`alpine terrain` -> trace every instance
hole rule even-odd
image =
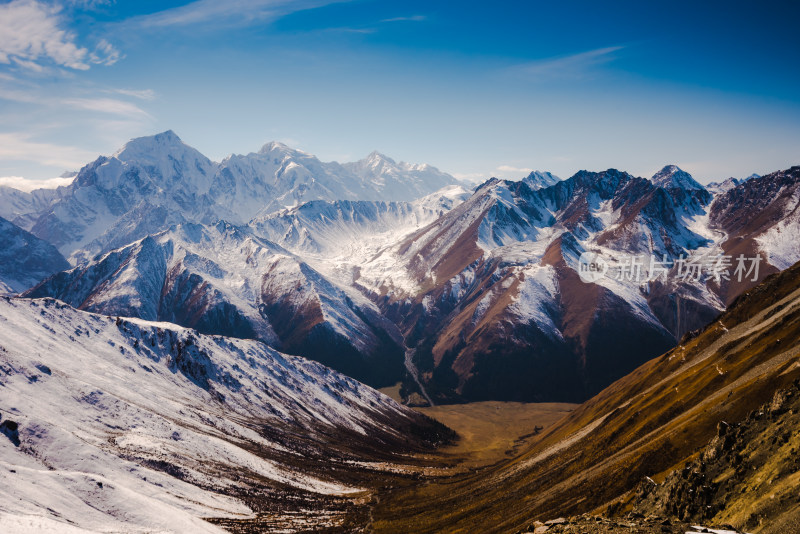
[[[113,156],[90,163],[37,214],[18,214],[16,221],[34,220],[30,232],[58,246],[76,266],[24,293],[30,297],[56,297],[80,309],[172,322],[207,333],[261,340],[280,350],[315,359],[379,388],[401,380],[406,399],[417,393],[428,402],[457,402],[475,400],[582,401],[674,344],[686,333],[703,326],[743,291],[800,258],[795,242],[800,174],[799,168],[739,180],[708,190],[682,169],[670,164],[647,180],[613,169],[600,172],[581,171],[565,181],[538,170],[520,181],[491,179],[469,191],[432,167],[397,163],[376,153],[354,164],[327,163],[275,142],[256,153],[212,162],[167,132],[132,141]],[[599,255],[609,267],[605,277],[589,281],[580,277],[580,257]]]
[[[355,163],[327,162],[274,141],[255,153],[211,160],[170,132],[132,140],[114,154],[84,165],[68,186],[24,192],[0,186],[0,530],[12,532],[685,532],[692,527],[786,533],[798,526],[796,439],[800,332],[800,167],[704,185],[674,164],[646,179],[621,170],[580,171],[565,180],[538,170],[517,181],[490,178],[472,187],[428,165],[399,162],[376,152]]]

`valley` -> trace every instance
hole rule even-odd
[[[800,534],[800,68],[800,2],[455,2],[376,0],[0,0],[0,534]]]
[[[60,524],[88,531],[253,532],[686,532],[693,522],[762,533],[797,520],[792,492],[797,452],[791,433],[798,365],[800,166],[705,187],[674,164],[645,179],[620,170],[582,171],[564,180],[539,171],[517,181],[492,178],[472,187],[427,165],[399,163],[376,152],[353,164],[328,163],[277,142],[257,152],[213,162],[169,132],[137,139],[83,167],[71,183],[50,193],[0,192],[0,215],[6,246],[0,279],[0,480],[0,527],[44,529]],[[599,277],[586,279],[587,256],[607,266]],[[634,268],[658,264],[662,275],[642,278]]]

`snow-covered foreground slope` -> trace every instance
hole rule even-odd
[[[171,324],[107,317],[78,311],[54,299],[35,300],[0,298],[0,526],[70,531],[68,525],[99,532],[219,532],[201,517],[248,517],[258,510],[256,495],[276,506],[311,496],[348,495],[360,489],[334,479],[328,466],[346,458],[360,459],[404,447],[425,446],[419,435],[433,427],[429,421],[370,388],[314,362],[280,354],[259,342],[207,336]]]

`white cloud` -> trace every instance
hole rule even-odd
[[[96,158],[98,154],[74,147],[33,141],[28,133],[0,133],[0,160],[32,162],[61,169],[79,169],[88,162]]]
[[[42,73],[45,69],[44,67],[32,61],[24,60],[17,57],[12,57],[11,60],[14,63],[24,68],[37,73]]]
[[[36,189],[54,189],[61,186],[68,186],[74,179],[74,177],[59,177],[41,180],[27,179],[23,177],[13,176],[0,177],[0,186],[5,186],[26,192],[30,192]]]
[[[70,98],[57,101],[61,104],[78,109],[120,115],[130,117],[137,117],[150,118],[149,114],[134,104],[126,101],[108,98]]]
[[[148,119],[153,117],[134,103],[112,98],[58,98],[39,96],[36,91],[29,92],[19,89],[8,89],[0,86],[0,99],[23,103],[46,105],[53,107],[66,107],[79,110],[118,115],[131,118]],[[151,94],[143,91],[139,96],[120,89],[119,93],[146,99],[152,98]]]
[[[94,9],[100,6],[109,5],[113,4],[115,0],[67,0],[66,3],[77,7],[83,9]]]
[[[334,2],[336,0],[229,0],[225,1],[213,0],[197,0],[186,5],[168,9],[148,15],[137,17],[130,20],[134,24],[143,28],[152,27],[185,26],[208,23],[218,25],[224,22],[228,24],[233,23],[241,25],[248,25],[273,20],[297,11],[323,6]]]
[[[107,40],[101,39],[97,45],[95,51],[90,54],[90,62],[101,65],[108,66],[115,64],[122,56]]]
[[[622,46],[611,46],[571,55],[535,61],[517,65],[510,68],[510,72],[534,78],[545,79],[559,78],[578,79],[582,78],[597,67],[610,62],[615,58],[614,53],[625,48]]]
[[[32,70],[39,70],[43,68],[39,61],[49,61],[59,66],[79,70],[88,70],[91,63],[110,65],[119,58],[119,54],[107,41],[101,41],[95,51],[90,53],[88,49],[78,45],[74,34],[62,29],[63,23],[60,7],[33,0],[13,0],[0,6],[0,63],[13,63]]]
[[[496,170],[501,172],[512,173],[522,173],[529,174],[534,171],[534,169],[528,168],[524,168],[516,167],[508,165],[499,165]]]
[[[153,90],[149,89],[140,90],[126,89],[113,89],[106,92],[119,94],[136,98],[147,101],[154,100],[156,96],[156,94]]]

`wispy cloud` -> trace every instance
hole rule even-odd
[[[66,0],[66,4],[74,6],[85,10],[94,9],[106,5],[110,5],[114,3],[114,0]]]
[[[155,99],[156,93],[151,89],[136,90],[130,89],[110,89],[105,91],[106,93],[110,93],[133,97],[141,100],[150,101]]]
[[[224,24],[230,26],[231,24],[243,26],[271,21],[297,11],[319,7],[332,3],[337,0],[229,0],[222,2],[218,0],[197,0],[188,4],[131,19],[128,23],[147,28],[156,27],[187,26],[210,23],[217,25]]]
[[[585,77],[598,67],[609,63],[615,59],[615,53],[623,49],[623,46],[610,46],[570,55],[534,61],[516,65],[511,67],[510,71],[515,74],[538,79],[579,79]]]
[[[11,88],[0,85],[0,99],[20,103],[33,104],[53,108],[64,107],[73,109],[118,115],[131,118],[151,118],[147,112],[135,104],[124,100],[102,97],[56,97],[49,95],[37,88]],[[146,100],[150,100],[155,96],[151,90],[137,91],[132,91],[121,89],[113,92]]]
[[[106,98],[67,98],[59,101],[61,104],[82,110],[99,112],[130,117],[150,117],[149,114],[131,102],[116,99]]]
[[[120,52],[113,47],[107,40],[101,39],[98,43],[93,52],[89,56],[90,61],[95,64],[109,66],[114,64],[123,57]]]
[[[5,186],[27,192],[37,189],[54,189],[61,186],[69,185],[74,179],[74,177],[59,177],[41,180],[27,179],[23,177],[13,176],[0,177],[0,186]]]
[[[21,103],[41,103],[41,97],[36,94],[32,91],[28,91],[17,88],[11,88],[0,86],[0,99]]]
[[[57,66],[77,70],[88,70],[92,63],[110,65],[119,58],[119,54],[109,42],[101,41],[93,52],[77,44],[76,36],[63,28],[64,24],[59,6],[32,0],[13,0],[0,6],[0,63],[14,64],[29,70],[41,72],[44,68],[41,62],[48,62]]]
[[[505,173],[522,173],[529,174],[534,171],[534,169],[528,168],[524,168],[516,167],[508,165],[501,165],[496,168],[497,171]]]
[[[31,139],[31,134],[16,132],[14,133],[0,133],[0,160],[33,162],[62,169],[76,170],[97,157],[97,154],[71,146],[58,145],[50,143],[37,142]]]
[[[415,15],[411,16],[401,16],[383,19],[379,22],[387,23],[394,22],[419,22],[427,20],[427,17],[423,15]]]

